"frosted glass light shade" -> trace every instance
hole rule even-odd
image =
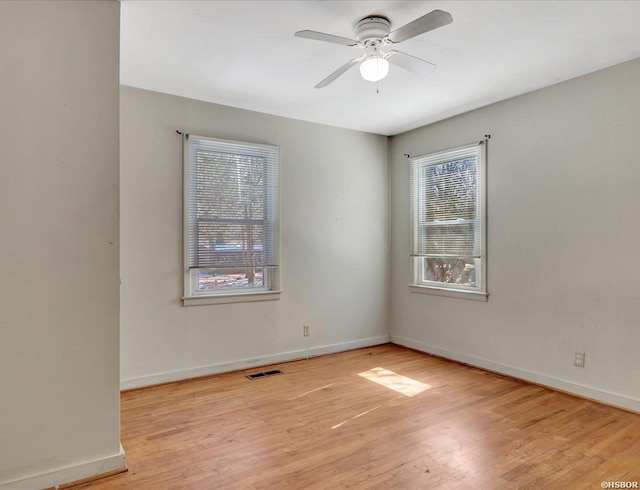
[[[373,82],[379,81],[387,76],[389,69],[389,62],[385,59],[379,56],[371,56],[363,61],[360,65],[360,72],[363,79]]]

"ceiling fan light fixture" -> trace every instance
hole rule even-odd
[[[391,32],[390,31],[390,21],[386,18],[379,15],[371,15],[361,19],[355,26],[355,39],[309,30],[295,31],[295,37],[304,38],[336,44],[364,50],[363,54],[348,61],[315,85],[316,89],[326,87],[353,67],[359,65],[362,78],[368,81],[377,82],[388,75],[390,58],[392,63],[420,75],[431,73],[436,67],[430,62],[400,51],[382,51],[382,49],[416,37],[449,24],[453,21],[451,14],[440,10],[434,10]]]
[[[360,71],[362,78],[368,81],[375,82],[381,80],[387,76],[389,69],[389,62],[381,56],[374,55],[365,59],[360,65]]]

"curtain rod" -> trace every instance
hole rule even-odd
[[[484,137],[484,139],[479,141],[478,144],[481,145],[491,138],[491,135],[489,134],[485,134]],[[411,158],[411,155],[407,153],[404,153],[403,156],[407,158]]]

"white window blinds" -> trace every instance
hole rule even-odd
[[[269,280],[278,264],[278,232],[279,148],[272,146],[251,144],[187,135],[185,142],[185,260],[187,268],[196,275],[192,281],[193,289],[197,292],[253,287],[270,288]]]
[[[480,269],[484,251],[484,226],[483,147],[481,143],[410,159],[410,186],[412,246],[411,254],[415,261],[415,272],[414,283],[441,283],[475,288],[479,287]]]

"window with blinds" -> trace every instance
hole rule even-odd
[[[468,291],[486,292],[485,275],[485,170],[484,143],[480,143],[410,159],[410,186],[413,276],[413,285]]]
[[[184,190],[185,218],[185,297],[246,292],[270,291],[277,288],[278,268],[279,147],[230,141],[191,135],[185,135],[185,186]]]

